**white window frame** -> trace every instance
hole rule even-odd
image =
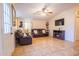
[[[10,5],[6,3],[3,4],[3,8],[4,12],[3,10],[4,16],[4,33],[10,33],[11,31],[11,16]]]

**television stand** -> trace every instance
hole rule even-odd
[[[65,40],[65,31],[63,30],[53,30],[53,38],[62,39],[60,40]]]

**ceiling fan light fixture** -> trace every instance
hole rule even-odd
[[[39,14],[42,16],[46,16],[46,13],[42,12],[44,13]]]
[[[48,8],[43,11],[45,12],[51,12],[53,11],[49,8]]]

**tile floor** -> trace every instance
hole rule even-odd
[[[33,38],[32,43],[32,45],[16,46],[18,47],[14,49],[16,50],[13,52],[13,56],[79,56],[79,41],[73,42],[71,42],[63,40],[56,39],[49,37],[41,37],[39,38]]]

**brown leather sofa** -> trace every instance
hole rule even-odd
[[[47,29],[32,29],[31,33],[32,31],[32,37],[45,37],[49,35],[49,33],[45,30]]]
[[[15,35],[15,39],[16,43],[21,44],[19,45],[23,45],[27,44],[25,45],[32,44],[32,37],[31,36],[26,34],[28,36],[24,36],[24,32],[23,34],[21,30],[16,30]]]

